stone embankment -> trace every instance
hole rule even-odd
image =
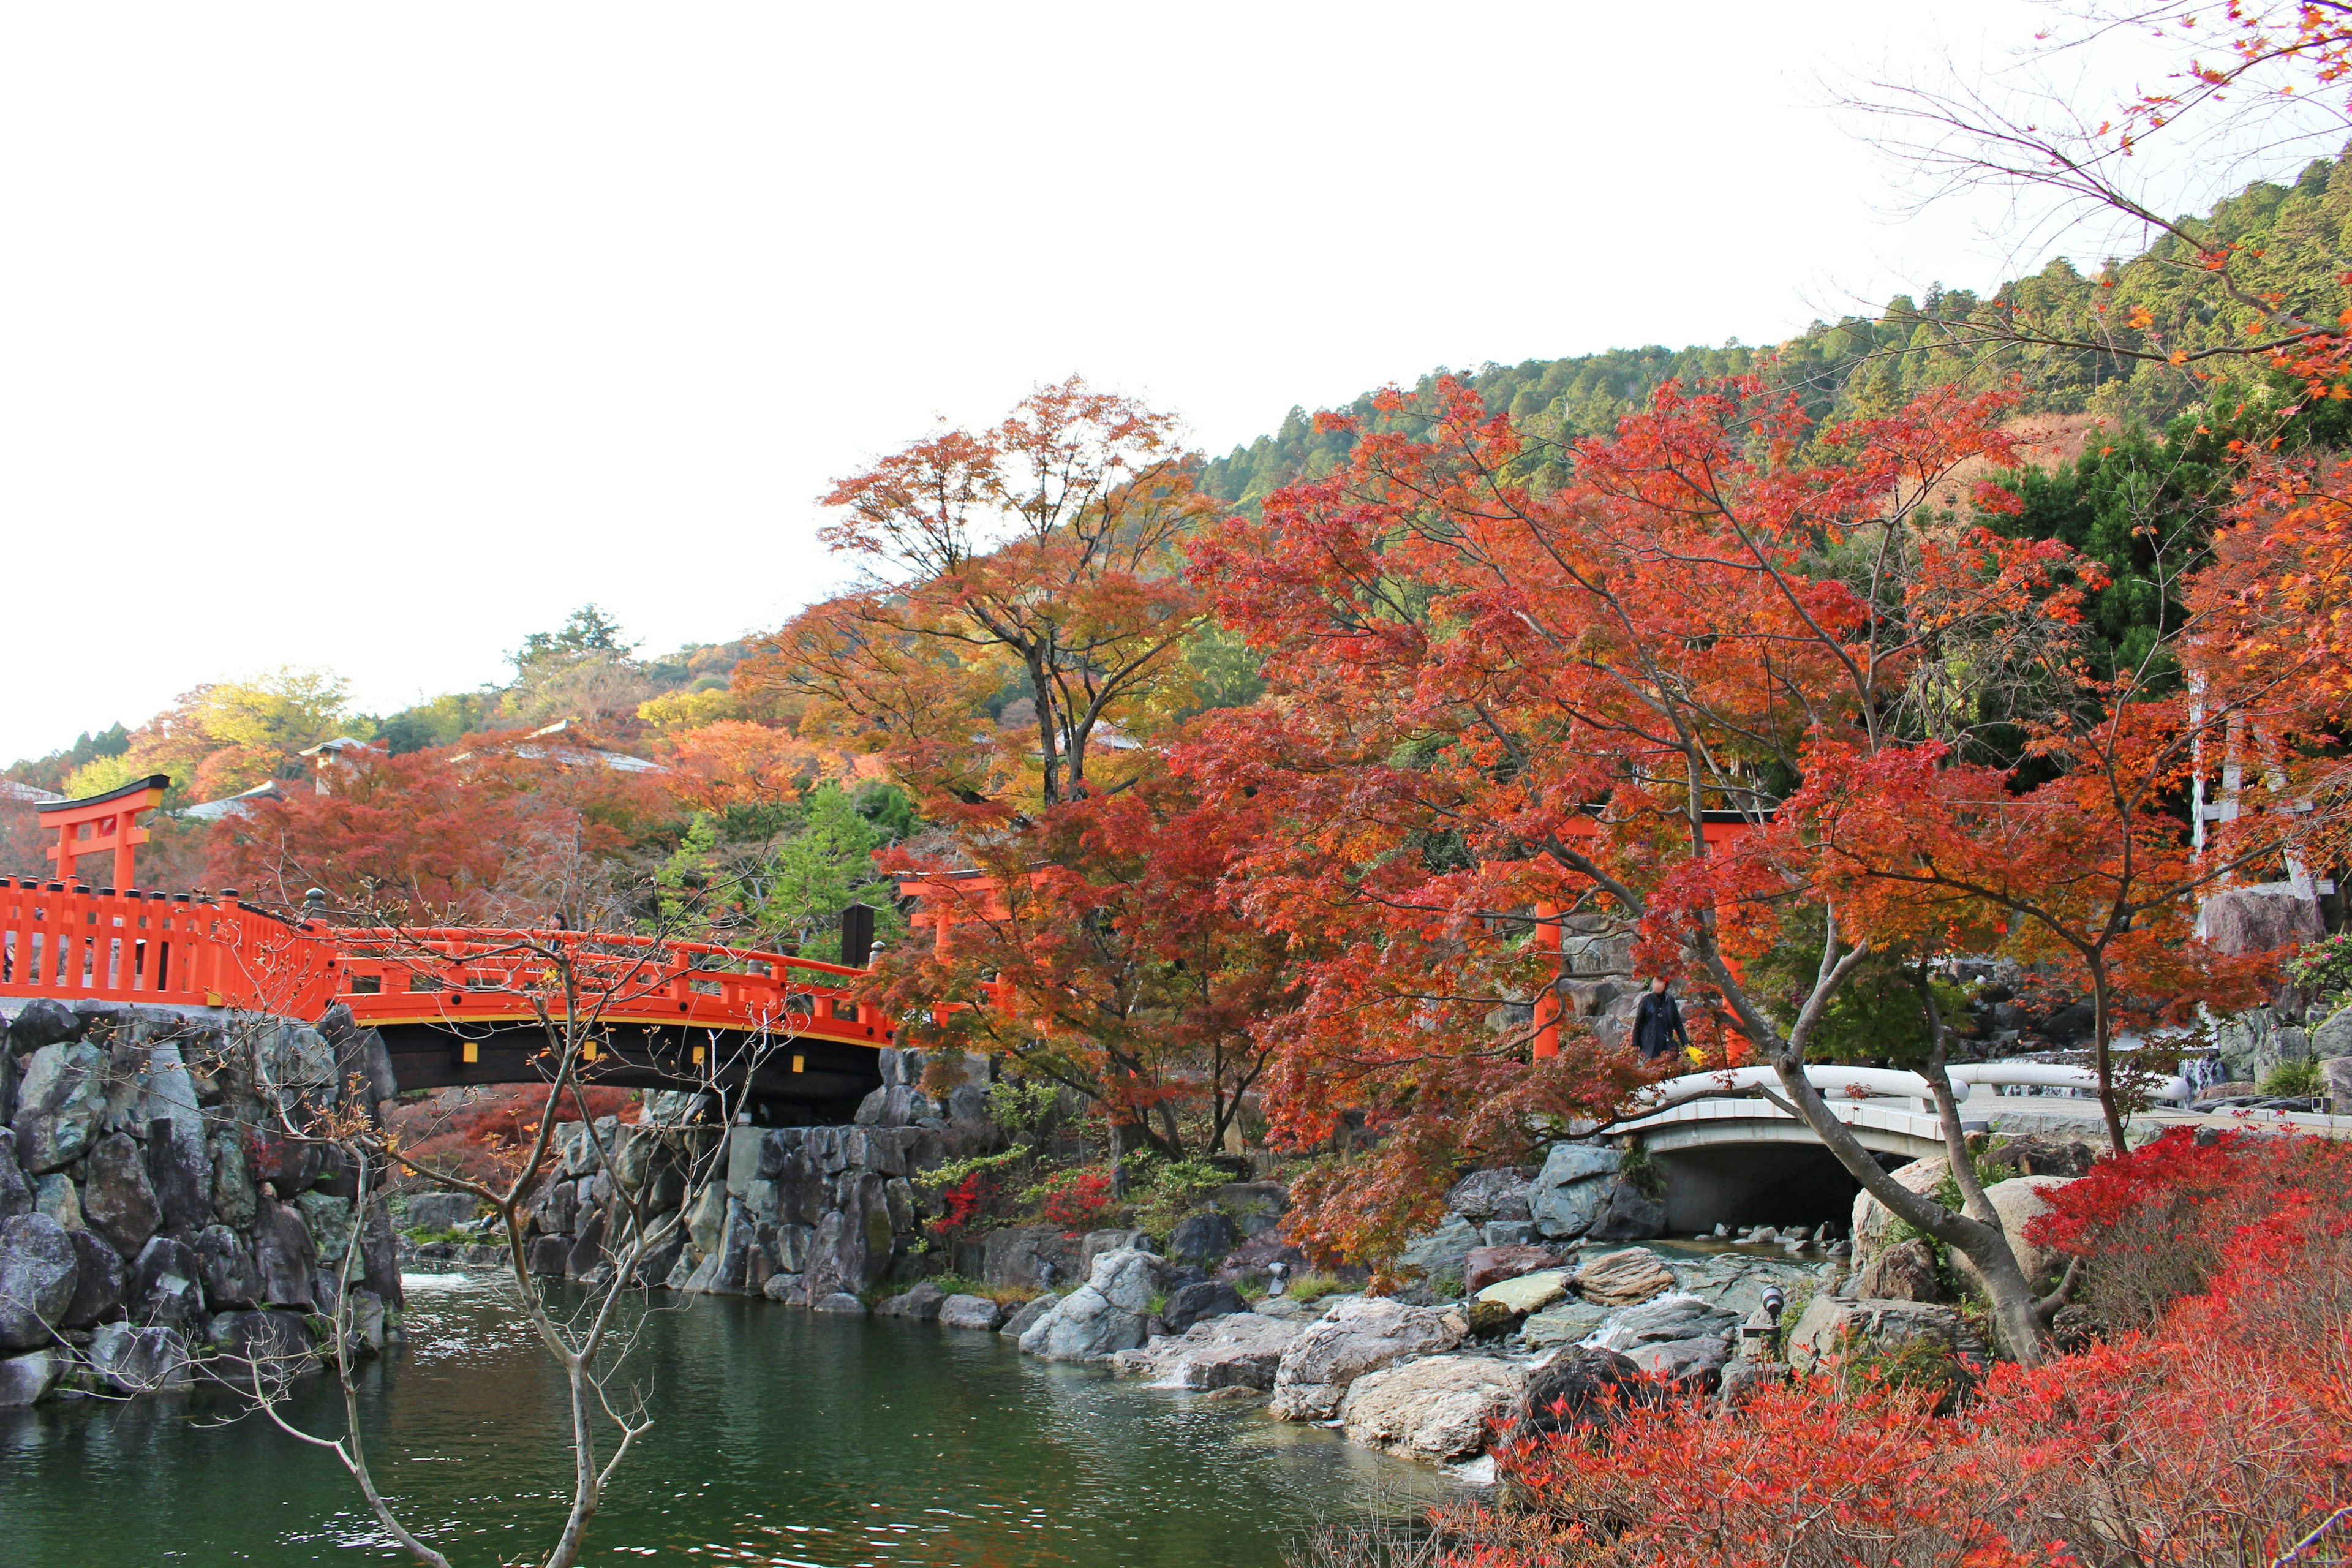
[[[371,1077],[366,1038],[338,1008],[314,1027],[281,1019],[39,1001],[11,1004],[0,1022],[0,1406],[78,1393],[113,1397],[182,1390],[204,1376],[250,1383],[257,1366],[300,1364],[320,1356],[334,1305],[348,1291],[354,1350],[373,1354],[396,1329],[403,1299],[391,1219],[381,1198],[360,1205],[360,1172],[331,1161],[320,1144],[288,1134],[343,1110],[341,1084]]]

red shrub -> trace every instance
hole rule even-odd
[[[1096,1228],[1114,1216],[1117,1209],[1112,1173],[1108,1168],[1097,1166],[1063,1173],[1047,1180],[1043,1205],[1044,1215],[1049,1222],[1068,1229],[1080,1230]]]

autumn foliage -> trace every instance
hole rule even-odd
[[[2166,1568],[2273,1563],[2352,1500],[2352,1158],[2336,1144],[2251,1137],[2200,1146],[2184,1132],[2063,1191],[2050,1235],[2106,1264],[2152,1238],[2132,1229],[2136,1214],[2161,1210],[2171,1243],[2208,1250],[2200,1289],[2164,1303],[2147,1326],[2034,1369],[1999,1365],[1957,1415],[1937,1416],[1932,1393],[1826,1376],[1760,1392],[1734,1414],[1690,1401],[1620,1408],[1604,1426],[1507,1442],[1498,1454],[1517,1507],[1465,1509],[1444,1521],[1458,1568],[1543,1568],[1554,1564],[1841,1565],[2081,1568],[2120,1562]]]

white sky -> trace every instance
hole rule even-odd
[[[1653,342],[1773,342],[1814,317],[1933,281],[1984,287],[2006,269],[1967,210],[1895,220],[1903,182],[1826,111],[1824,80],[1949,54],[1964,62],[2026,47],[2045,15],[2021,4],[1601,5],[33,5],[0,9],[0,760],[44,752],[116,720],[135,724],[194,683],[289,663],[337,669],[377,711],[499,676],[502,652],[593,598],[655,650],[770,626],[839,577],[812,537],[824,482],[923,432],[933,415],[979,422],[1071,371],[1179,410],[1212,452],[1272,429],[1285,414],[1430,370]]]

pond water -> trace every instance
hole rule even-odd
[[[1271,1423],[1256,1412],[1022,1358],[996,1335],[823,1315],[724,1298],[698,1298],[684,1309],[652,1311],[631,1364],[657,1424],[632,1453],[589,1534],[586,1563],[662,1558],[835,1568],[876,1564],[1215,1568],[1276,1568],[1286,1541],[1317,1515],[1414,1516],[1448,1484],[1441,1475],[1349,1447],[1327,1430]],[[0,1563],[9,1568],[399,1561],[332,1454],[299,1444],[215,1392],[182,1398],[114,1405],[81,1399],[0,1413]],[[461,1563],[540,1556],[555,1534],[570,1489],[559,1379],[542,1352],[503,1313],[488,1279],[411,1276],[407,1345],[366,1373],[362,1415],[376,1476],[407,1519]],[[298,1423],[331,1431],[341,1405],[329,1378],[312,1378],[296,1401]]]

